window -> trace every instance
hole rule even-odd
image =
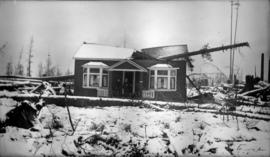
[[[83,68],[83,87],[86,87],[87,85],[87,68]]]
[[[102,87],[108,87],[108,71],[104,69],[103,68],[102,79]]]
[[[175,70],[171,70],[170,73],[170,89],[176,89],[176,75],[177,71]]]
[[[97,88],[98,87],[108,87],[108,72],[105,68],[107,67],[103,66],[96,66],[97,63],[93,62],[91,62],[87,64],[89,65],[84,65],[83,68],[83,87]],[[88,64],[95,64],[95,66],[92,66]]]
[[[154,89],[155,87],[154,86],[155,72],[154,70],[150,70],[150,89]]]
[[[167,84],[168,86],[168,78],[166,77],[157,77],[157,89],[168,89]]]
[[[157,89],[168,89],[168,70],[157,70]]]
[[[92,87],[99,87],[100,79],[100,69],[98,68],[90,68],[89,79],[89,86]]]
[[[155,67],[154,68],[150,67],[150,71],[149,86],[150,89],[163,90],[176,90],[176,83],[177,69],[172,67],[161,68]]]

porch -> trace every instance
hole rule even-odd
[[[147,98],[154,99],[155,97],[155,91],[153,90],[147,90],[148,88],[148,77],[147,73],[143,72],[133,71],[111,71],[109,74],[109,88],[98,88],[97,91],[97,96],[100,97],[107,97],[128,98]]]

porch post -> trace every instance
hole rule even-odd
[[[112,84],[113,82],[113,72],[111,71],[110,70],[108,74],[109,80],[108,84],[109,86],[109,97],[112,97],[113,96],[112,92],[113,92]]]
[[[122,86],[123,88],[124,83],[125,79],[124,81],[125,77],[125,71],[123,71],[122,80]],[[124,95],[124,89],[122,88],[122,95]]]
[[[135,71],[133,71],[133,80],[132,93],[135,94]]]

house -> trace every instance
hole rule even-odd
[[[139,50],[89,43],[83,43],[74,56],[75,62],[74,95],[83,96],[106,97],[134,98],[143,99],[148,99],[170,101],[184,101],[186,98],[186,62],[183,60],[178,60],[166,61],[159,58],[168,54],[165,47],[155,48],[151,48]],[[174,53],[179,53],[179,51],[174,51]],[[179,47],[184,47],[180,45]]]

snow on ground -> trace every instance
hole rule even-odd
[[[173,156],[173,153],[179,155],[199,155],[227,156],[231,155],[240,156],[270,156],[270,121],[265,121],[246,118],[234,117],[230,117],[228,122],[226,117],[209,113],[174,111],[157,112],[150,109],[135,107],[101,107],[86,108],[70,107],[71,116],[76,128],[75,134],[71,135],[72,131],[68,117],[67,109],[53,105],[49,105],[42,109],[39,116],[40,123],[37,127],[41,130],[24,129],[13,127],[6,127],[6,133],[0,133],[0,149],[1,155],[21,155],[30,156],[34,155],[38,156],[47,155],[89,155],[89,153],[99,155],[113,155],[120,156],[130,153],[131,150],[135,151],[139,150],[143,151],[145,155],[151,156],[158,155],[163,155]],[[94,138],[95,134],[114,140],[113,144],[108,145],[108,141],[95,143]],[[2,103],[8,100],[4,100],[0,99]]]

